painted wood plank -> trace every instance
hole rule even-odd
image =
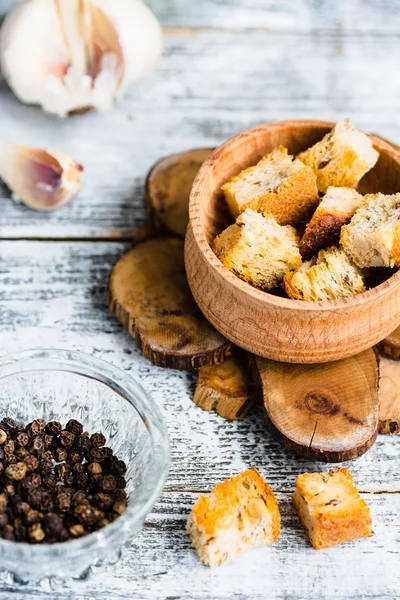
[[[250,467],[259,468],[276,490],[292,490],[296,475],[307,470],[314,471],[326,466],[290,456],[266,431],[261,409],[257,409],[242,422],[226,422],[215,414],[204,412],[192,402],[195,377],[185,373],[155,368],[141,356],[132,339],[108,310],[106,298],[107,282],[112,265],[128,246],[120,243],[81,243],[8,241],[0,243],[0,346],[2,354],[24,348],[35,346],[56,346],[85,350],[122,367],[141,379],[145,387],[162,409],[168,424],[172,448],[172,466],[166,486],[167,490],[208,490],[211,482],[219,481]],[[398,467],[400,448],[400,436],[380,436],[373,448],[365,455],[350,465],[362,491],[400,491],[400,473]]]
[[[187,27],[216,27],[226,29],[263,28],[273,31],[297,31],[306,32],[313,31],[350,33],[380,32],[398,34],[400,17],[396,0],[375,0],[368,2],[361,0],[348,0],[344,3],[333,0],[293,0],[289,2],[278,0],[205,0],[189,3],[185,0],[148,0],[148,3],[158,17],[165,24]]]
[[[149,517],[143,530],[117,565],[96,571],[96,576],[84,584],[72,583],[67,587],[48,592],[42,588],[29,586],[20,591],[3,583],[0,590],[0,600],[8,600],[11,590],[13,599],[38,598],[45,600],[71,598],[82,600],[102,598],[113,599],[173,599],[210,600],[234,598],[254,600],[264,598],[284,599],[331,600],[391,599],[397,597],[400,576],[398,570],[400,547],[400,494],[364,495],[371,508],[375,537],[349,542],[339,547],[317,551],[311,548],[302,529],[288,494],[277,494],[282,518],[282,532],[279,541],[274,545],[254,550],[221,567],[212,570],[200,564],[185,531],[186,519],[198,494],[187,493],[163,493]]]
[[[400,17],[396,0],[374,0],[370,2],[359,0],[348,0],[344,3],[333,0],[293,0],[289,2],[283,2],[279,0],[202,0],[202,2],[189,2],[185,0],[145,0],[146,4],[151,8],[164,25],[184,27],[215,27],[225,29],[263,28],[273,31],[294,31],[307,32],[311,31],[338,32],[345,34],[376,32],[398,34]],[[0,15],[4,15],[17,4],[18,0],[0,0]]]
[[[0,83],[0,126],[2,135],[26,144],[40,145],[68,152],[86,166],[85,185],[80,196],[70,205],[52,214],[41,214],[12,202],[4,187],[0,187],[0,236],[4,238],[32,237],[49,238],[128,238],[144,218],[143,183],[146,172],[153,162],[163,155],[192,147],[216,145],[241,130],[262,122],[299,117],[338,119],[350,115],[359,127],[379,133],[400,143],[400,123],[397,117],[400,80],[392,74],[397,72],[400,38],[368,35],[362,38],[292,34],[277,35],[259,31],[253,33],[208,31],[187,34],[178,31],[167,33],[165,55],[154,75],[133,91],[108,115],[88,114],[62,120],[44,114],[37,108],[24,106],[15,99],[4,83]]]

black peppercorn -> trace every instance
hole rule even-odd
[[[106,448],[104,447],[99,448],[95,447],[93,447],[89,452],[89,457],[91,461],[96,462],[102,462],[108,458],[108,454]]]
[[[51,421],[46,425],[45,430],[46,434],[48,434],[55,437],[59,436],[62,430],[62,428],[61,423],[60,423],[56,421]]]
[[[50,490],[55,488],[57,484],[57,478],[54,474],[50,473],[50,474],[43,477],[42,480],[42,484],[46,489],[50,489]]]
[[[95,434],[91,435],[90,440],[93,446],[98,448],[104,446],[106,442],[105,436],[101,433],[93,433]]]
[[[64,478],[63,481],[64,485],[68,487],[73,487],[75,484],[75,476],[73,472],[71,471],[67,473],[66,473]]]
[[[8,516],[6,512],[0,512],[0,527],[4,527],[8,522]]]
[[[113,497],[111,495],[101,492],[97,494],[96,495],[94,499],[94,500],[98,508],[103,511],[106,512],[110,511],[112,509],[114,501]]]
[[[116,477],[111,474],[107,474],[109,475],[104,475],[101,480],[99,486],[103,492],[110,492],[116,489]]]
[[[0,511],[2,512],[6,510],[8,502],[7,496],[3,493],[0,493]]]
[[[32,437],[38,436],[39,435],[44,431],[46,424],[44,420],[42,419],[36,419],[26,427],[28,434]]]
[[[75,441],[75,435],[72,433],[66,430],[62,430],[60,436],[60,442],[62,446],[68,450],[72,449],[74,445]]]
[[[16,504],[16,513],[20,516],[26,515],[29,511],[30,510],[30,506],[27,502],[21,501]]]
[[[8,464],[14,464],[18,462],[18,459],[15,454],[9,453],[11,454],[6,454],[5,461]]]
[[[92,506],[87,504],[79,505],[74,509],[74,514],[78,519],[82,525],[91,526],[97,521],[104,517],[104,513],[98,510]]]
[[[50,459],[45,457],[40,459],[38,469],[42,476],[43,475],[49,475],[52,473],[53,467],[53,460],[51,457]]]
[[[127,509],[127,505],[126,503],[121,501],[118,501],[114,503],[113,507],[113,511],[119,515],[121,515],[125,513]]]
[[[35,436],[37,437],[33,437],[29,446],[29,450],[32,454],[37,455],[39,455],[44,452],[46,447],[45,446],[43,439],[41,436]]]
[[[60,492],[57,497],[56,500],[56,507],[57,507],[59,511],[63,513],[68,511],[70,509],[71,503],[71,494],[66,492]]]
[[[15,421],[11,418],[3,418],[0,422],[0,428],[6,432],[6,433],[11,432],[16,429],[17,425]]]
[[[7,540],[11,541],[15,541],[15,537],[13,528],[11,525],[7,524],[0,531],[0,537]]]
[[[79,463],[75,463],[72,468],[73,471],[75,475],[76,475],[87,472],[86,471],[86,464]]]
[[[75,524],[77,525],[74,525],[69,528],[69,532],[71,536],[71,537],[75,538],[80,537],[84,535],[85,531],[84,527],[80,524]]]
[[[127,501],[127,495],[124,489],[116,489],[113,494],[115,500],[118,501]]]
[[[89,501],[85,492],[80,490],[73,495],[72,500],[72,504],[73,506],[77,506],[81,504],[89,504]]]
[[[125,488],[127,484],[126,480],[123,476],[119,475],[116,475],[116,487],[120,489],[124,489]]]
[[[37,473],[32,473],[29,477],[29,481],[30,481],[34,489],[35,489],[39,488],[42,484],[42,480],[41,476]]]
[[[6,483],[3,487],[3,491],[10,497],[15,495],[16,492],[15,489],[14,485],[11,483]]]
[[[83,427],[82,424],[77,421],[73,419],[70,419],[66,425],[65,429],[70,432],[77,436],[81,435],[83,431]]]
[[[29,502],[31,506],[38,509],[42,512],[52,512],[54,508],[54,502],[49,492],[45,489],[39,488],[32,490],[29,495]]]
[[[34,543],[40,543],[45,538],[45,534],[40,523],[38,523],[29,527],[28,533],[29,537],[30,540]]]
[[[28,471],[31,472],[35,471],[38,467],[39,462],[37,458],[31,454],[29,454],[24,458],[24,462],[26,466]]]
[[[38,523],[41,521],[42,517],[41,512],[40,514],[38,510],[30,509],[23,517],[24,522],[29,525]]]
[[[21,462],[16,462],[18,463],[12,464],[10,465],[6,468],[5,473],[8,478],[13,480],[20,481],[25,478],[27,470],[25,463]]]
[[[20,460],[24,460],[29,453],[27,449],[24,447],[19,447],[16,451],[15,453],[16,457]]]
[[[82,460],[82,456],[78,451],[74,450],[73,450],[68,453],[68,462],[73,463],[71,464],[80,463]]]
[[[18,433],[15,439],[16,443],[21,447],[24,447],[28,445],[30,439],[27,433],[25,432],[22,432]]]
[[[78,451],[82,452],[85,456],[89,453],[92,447],[92,446],[91,442],[89,438],[83,435],[78,438],[78,439],[76,443],[76,447]]]
[[[57,463],[58,462],[63,462],[67,460],[68,456],[67,450],[66,449],[61,447],[56,447],[53,452],[53,456]]]
[[[63,523],[61,518],[56,514],[52,513],[48,513],[43,520],[43,527],[46,534],[48,536],[51,538],[57,538],[60,534],[63,528]]]
[[[90,490],[94,491],[99,490],[102,479],[102,475],[98,474],[99,475],[94,475],[90,477],[89,476],[88,486]]]
[[[14,442],[10,437],[4,444],[3,446],[5,454],[13,454],[15,450],[15,444]]]
[[[46,434],[44,435],[43,436],[43,441],[46,448],[50,448],[54,446],[55,445],[55,441],[53,436]]]
[[[95,462],[93,462],[89,464],[87,468],[87,471],[89,475],[98,475],[102,473],[102,467],[99,463]]]
[[[87,487],[88,483],[88,475],[85,473],[80,473],[76,475],[75,480],[75,487],[79,489],[84,489]]]
[[[7,434],[5,430],[4,429],[0,429],[0,443],[1,445],[5,443],[7,439]]]

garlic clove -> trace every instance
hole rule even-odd
[[[88,107],[106,111],[111,108],[115,98],[121,95],[127,88],[148,74],[154,67],[162,52],[162,32],[158,22],[150,10],[139,0],[47,0],[25,0],[8,15],[1,30],[0,39],[0,55],[2,71],[16,96],[26,103],[40,104],[44,110],[64,117],[72,112],[81,112]]]
[[[34,209],[44,211],[54,210],[68,203],[81,189],[83,167],[68,156],[62,153],[36,148],[22,146],[14,144],[6,140],[0,140],[0,177],[17,197],[24,203]]]

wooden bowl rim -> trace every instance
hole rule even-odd
[[[281,126],[303,127],[320,127],[333,128],[335,122],[321,120],[299,119],[293,119],[262,124],[244,131],[230,138],[216,149],[203,164],[194,181],[190,196],[189,211],[189,222],[192,228],[193,236],[199,250],[205,257],[211,268],[217,271],[227,283],[253,299],[278,308],[299,310],[309,312],[347,309],[371,302],[383,295],[390,289],[395,288],[400,285],[400,270],[383,283],[351,298],[313,302],[283,298],[255,288],[232,273],[228,268],[224,266],[214,253],[209,244],[202,226],[200,216],[200,202],[204,183],[213,169],[214,165],[222,155],[232,149],[245,138],[261,132]],[[390,155],[400,166],[400,151],[395,150],[390,144],[372,134],[368,134],[373,141],[374,147]]]

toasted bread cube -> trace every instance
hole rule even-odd
[[[355,128],[350,119],[345,119],[337,124],[322,140],[307,150],[298,155],[298,159],[311,167],[316,175],[318,190],[325,193],[329,186],[344,187],[354,187],[360,180],[377,162],[379,154],[373,147],[371,139],[365,134]]]
[[[302,264],[296,271],[286,274],[283,284],[285,290],[289,297],[293,299],[307,301],[319,301],[332,300],[340,298],[347,298],[365,291],[364,277],[361,271],[348,257],[343,250],[333,247],[326,250],[321,250],[316,258]]]
[[[389,195],[379,193],[365,195],[365,201],[362,207],[358,209],[348,225],[342,228],[340,241],[345,251],[360,268],[369,267],[389,267],[400,266],[400,193]]]
[[[245,210],[249,208],[265,214],[272,214],[280,225],[292,225],[306,220],[318,203],[319,199],[315,176],[311,169],[289,155],[287,149],[280,146],[271,153],[263,157],[258,164],[246,169],[222,186],[228,205],[233,216],[236,217]]]
[[[368,505],[360,496],[350,472],[347,468],[335,468],[326,473],[306,473],[298,476],[296,480],[296,490],[293,495],[293,501],[301,521],[314,548],[319,549],[331,547],[361,537],[367,537],[373,535],[371,528],[372,522]]]
[[[304,259],[309,259],[318,253],[320,250],[339,243],[341,227],[350,221],[357,209],[361,207],[364,201],[364,197],[354,190],[349,188],[331,186],[317,208],[307,226],[300,243],[300,250],[301,254]]]
[[[215,486],[213,490],[209,496],[201,496],[196,502],[189,517],[187,524],[187,530],[202,563],[212,567],[219,566],[251,548],[270,544],[276,541],[280,534],[280,513],[276,499],[269,486],[255,469],[251,469],[240,474]]]
[[[265,216],[250,209],[248,209],[239,216],[235,224],[230,226],[214,239],[213,250],[222,263],[236,275],[243,280],[260,289],[268,290],[279,285],[286,272],[298,267],[301,263],[298,235],[292,226],[280,226],[271,214]]]

